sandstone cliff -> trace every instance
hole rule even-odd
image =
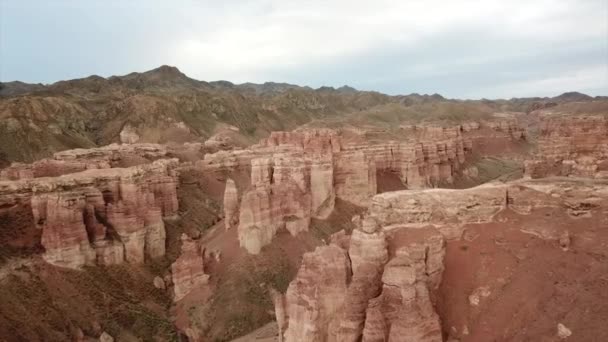
[[[274,132],[258,144],[243,150],[222,151],[208,155],[196,166],[208,172],[251,171],[251,188],[243,192],[238,212],[240,244],[250,252],[257,254],[263,246],[268,244],[279,229],[286,228],[293,236],[307,229],[311,218],[325,218],[332,212],[336,197],[360,206],[366,206],[377,192],[377,172],[388,171],[398,175],[403,185],[411,189],[432,187],[453,182],[467,156],[473,149],[473,141],[466,135],[483,127],[489,128],[505,139],[521,140],[526,136],[514,120],[499,120],[491,124],[474,122],[448,127],[428,125],[402,127],[403,138],[399,140],[368,139],[365,131],[354,137],[328,129],[312,129],[289,132]],[[229,228],[235,220],[234,197],[229,182],[224,199]]]
[[[541,122],[537,148],[534,158],[525,161],[525,175],[531,178],[540,178],[550,176],[575,176],[605,178],[608,174],[608,161],[606,157],[606,141],[605,137],[608,133],[608,119],[602,115],[591,115],[571,116],[544,114],[541,118]]]
[[[315,252],[306,255],[296,279],[290,284],[286,298],[288,321],[285,341],[399,341],[441,341],[441,325],[432,303],[430,293],[436,290],[441,280],[445,248],[444,237],[435,229],[404,231],[387,236],[374,217],[365,217],[352,235],[348,252],[336,245],[318,248]],[[317,270],[322,260],[327,266]],[[326,279],[321,282],[312,279]]]
[[[165,254],[165,230],[163,218],[176,217],[178,208],[176,186],[176,176],[173,170],[178,161],[164,159],[148,164],[127,168],[94,169],[55,177],[47,177],[0,182],[0,201],[4,203],[14,203],[17,198],[23,203],[29,202],[33,218],[31,225],[42,231],[41,244],[45,250],[43,257],[50,263],[65,267],[76,268],[89,264],[115,264],[124,262],[141,263],[146,258],[156,258]]]
[[[583,182],[573,179],[551,179],[547,180],[521,180],[508,183],[493,183],[462,190],[440,189],[410,190],[384,193],[374,196],[366,216],[353,219],[358,226],[349,238],[343,234],[332,237],[332,245],[317,249],[312,255],[323,259],[327,250],[347,252],[346,263],[326,260],[332,275],[326,274],[324,269],[318,270],[324,282],[313,282],[304,277],[313,259],[305,258],[297,277],[290,285],[286,298],[287,324],[286,341],[300,340],[304,335],[308,340],[332,341],[442,341],[442,325],[436,310],[437,292],[441,283],[445,267],[446,241],[462,238],[464,227],[497,221],[498,213],[508,212],[512,215],[531,215],[537,213],[544,216],[550,210],[563,210],[572,218],[588,217],[608,203],[605,182]],[[545,239],[557,241],[566,249],[570,240],[558,229],[548,229],[527,224],[521,231]],[[333,301],[332,319],[314,319],[327,316],[319,304],[329,299],[322,294],[331,292]],[[332,286],[334,291],[319,291],[318,286]],[[347,275],[344,284],[344,271]]]
[[[106,146],[97,148],[68,150],[55,153],[52,158],[38,160],[30,164],[14,163],[11,166],[0,171],[0,180],[14,180],[45,177],[55,177],[67,174],[79,172],[90,169],[102,169],[106,168],[132,166],[147,163],[153,160],[162,158],[168,156],[168,150],[166,146],[157,144],[113,144]]]

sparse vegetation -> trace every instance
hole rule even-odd
[[[218,285],[205,319],[208,323],[206,335],[217,341],[228,341],[263,325],[273,319],[273,313],[274,308],[269,293],[269,288],[274,288],[281,292],[285,292],[290,282],[297,270],[289,262],[287,257],[283,255],[284,251],[277,250],[275,251],[266,251],[259,255],[246,255],[244,259],[230,266],[223,278],[218,281]]]
[[[94,336],[100,332],[94,330],[95,321],[106,331],[114,336],[131,331],[144,340],[149,341],[161,336],[166,341],[176,340],[175,330],[166,313],[171,301],[164,291],[154,288],[151,281],[153,275],[143,266],[122,265],[110,267],[91,267],[82,272],[45,266],[35,272],[25,269],[17,275],[9,276],[0,288],[0,327],[4,331],[14,331],[16,339],[32,341],[71,340],[73,328],[81,328],[86,335]]]

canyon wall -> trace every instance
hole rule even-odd
[[[608,176],[608,124],[608,119],[604,116],[569,116],[545,114],[541,116],[541,123],[538,140],[537,150],[533,159],[525,161],[525,176],[532,178],[540,178],[550,176],[571,176],[604,178]]]
[[[364,217],[354,231],[345,249],[333,243],[305,255],[299,272],[288,288],[285,301],[287,316],[287,328],[285,332],[285,341],[442,341],[439,317],[434,310],[431,295],[441,281],[445,244],[443,236],[435,229],[421,229],[403,234],[387,235],[374,217]]]
[[[325,218],[332,212],[336,198],[361,206],[366,206],[377,192],[377,171],[391,171],[398,175],[403,185],[411,189],[425,188],[452,183],[467,155],[473,148],[473,141],[464,134],[480,129],[481,124],[473,122],[446,128],[438,126],[402,126],[403,140],[380,140],[368,139],[365,132],[355,137],[344,137],[336,131],[328,129],[314,129],[290,132],[274,132],[266,139],[248,149],[243,150],[223,151],[206,155],[204,160],[197,163],[197,167],[209,172],[229,172],[237,170],[250,170],[251,186],[243,193],[238,210],[238,232],[240,244],[251,253],[258,254],[262,247],[268,244],[279,229],[286,228],[293,236],[308,229],[311,218]],[[521,139],[525,136],[511,120],[503,124],[495,123],[489,129],[508,139]],[[229,219],[225,227],[232,227],[237,218],[233,185],[229,181],[226,187],[225,214]]]
[[[442,341],[441,321],[435,309],[438,289],[442,280],[447,240],[459,239],[467,225],[497,221],[498,213],[507,210],[517,215],[528,215],[538,211],[542,216],[550,210],[564,210],[574,218],[590,215],[591,211],[608,205],[607,183],[601,181],[587,182],[565,179],[544,179],[540,180],[521,180],[508,183],[492,183],[464,190],[438,189],[409,190],[384,193],[374,196],[365,216],[352,219],[357,227],[350,236],[340,233],[335,234],[329,246],[320,247],[305,256],[296,278],[290,283],[281,312],[287,312],[287,325],[284,337],[288,341]],[[558,228],[547,232],[542,228],[526,227],[526,232],[544,239],[563,240],[563,235]]]
[[[335,132],[328,130],[318,130],[302,133],[275,132],[267,139],[262,141],[259,146],[270,147],[273,152],[266,157],[259,157],[251,160],[251,188],[243,193],[239,210],[238,231],[240,245],[253,254],[259,253],[262,247],[270,243],[277,230],[285,227],[293,236],[308,229],[312,217],[325,218],[333,210],[335,195],[333,183],[334,178],[333,159],[333,151],[337,149]]]
[[[40,243],[44,249],[43,258],[51,264],[72,268],[95,264],[142,263],[145,259],[159,257],[165,254],[165,230],[163,218],[171,218],[177,215],[178,206],[176,189],[177,177],[174,170],[177,164],[177,159],[163,159],[148,164],[126,168],[89,169],[85,171],[63,175],[58,177],[44,177],[0,182],[0,206],[13,206],[19,203],[31,209],[33,220],[30,225],[41,231]]]

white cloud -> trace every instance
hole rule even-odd
[[[2,19],[4,40],[5,77],[37,82],[58,80],[70,75],[95,73],[105,75],[146,69],[161,64],[175,65],[191,77],[206,80],[226,79],[235,82],[285,81],[316,86],[323,84],[338,86],[348,82],[391,93],[429,89],[450,95],[487,96],[488,89],[518,82],[534,82],[550,78],[571,77],[572,70],[582,70],[607,61],[608,2],[604,0],[367,0],[242,0],[210,1],[180,0],[173,2],[144,0],[92,2],[58,0],[53,3],[27,0],[0,0],[0,4],[6,5]],[[27,21],[33,13],[45,14],[41,20],[51,20],[36,26]],[[575,85],[586,87],[583,82],[599,82],[580,76]],[[500,84],[489,85],[486,75],[493,75]],[[77,57],[84,51],[86,59]],[[97,56],[105,56],[101,64]],[[75,33],[73,27],[83,27]]]
[[[514,97],[545,96],[554,96],[569,91],[576,90],[593,94],[599,91],[605,91],[608,84],[608,65],[603,65],[599,64],[577,69],[565,71],[558,75],[551,75],[532,80],[514,82],[495,86],[486,89],[487,94],[493,94],[493,98],[503,97],[507,98]]]
[[[428,48],[427,39],[467,28],[485,36],[493,34],[504,39],[544,43],[574,41],[584,39],[602,39],[608,31],[603,1],[544,0],[532,1],[528,0],[400,1],[383,0],[371,1],[319,1],[279,1],[268,0],[247,3],[235,2],[213,10],[197,20],[198,10],[185,13],[188,22],[198,23],[171,42],[169,59],[196,77],[208,79],[229,79],[236,82],[266,80],[278,70],[312,67],[316,65],[334,63],[341,60],[346,64],[350,58],[398,44],[403,50]],[[488,51],[482,56],[470,54],[471,61],[482,59],[489,60],[517,51]],[[451,56],[444,56],[448,65]],[[208,17],[216,18],[207,22]],[[434,65],[427,65],[430,70]]]

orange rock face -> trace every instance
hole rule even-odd
[[[540,134],[538,140],[538,147],[535,158],[525,161],[525,175],[531,178],[540,178],[550,176],[574,176],[602,178],[608,176],[608,160],[606,156],[607,147],[608,119],[603,116],[561,116],[543,115],[541,121]]]
[[[30,198],[33,220],[32,224],[42,230],[41,243],[45,250],[43,257],[50,263],[65,267],[76,268],[89,264],[115,264],[125,262],[141,263],[147,258],[156,258],[165,254],[165,230],[163,217],[174,217],[177,213],[176,177],[172,170],[177,160],[160,160],[153,163],[129,168],[96,169],[55,177],[46,177],[14,181],[0,182],[0,196],[5,200],[13,197]]]

